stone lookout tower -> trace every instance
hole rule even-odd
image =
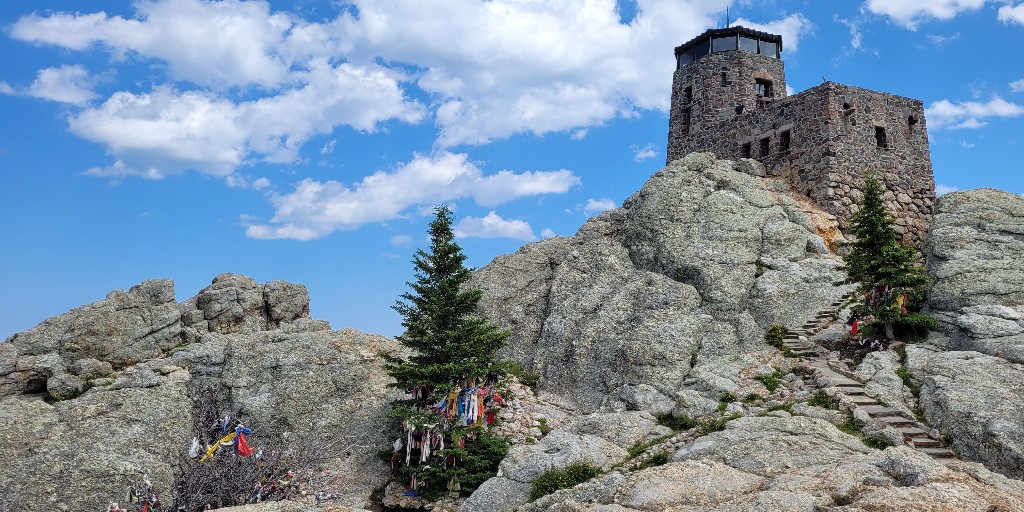
[[[739,27],[709,30],[675,49],[676,67],[673,82],[667,155],[668,163],[694,151],[714,152],[720,158],[753,158],[764,164],[770,175],[782,177],[825,210],[837,216],[844,230],[861,197],[864,178],[871,173],[887,188],[886,201],[906,244],[921,247],[932,215],[935,191],[922,101],[830,82],[787,96],[781,36]]]

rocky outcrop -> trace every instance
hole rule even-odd
[[[843,293],[830,284],[839,279],[838,262],[782,181],[765,179],[756,161],[718,161],[708,154],[693,154],[655,173],[644,187],[619,207],[592,218],[572,237],[557,237],[527,245],[514,254],[500,257],[476,273],[470,285],[485,290],[480,311],[513,333],[504,355],[541,374],[540,389],[564,396],[585,411],[616,409],[673,409],[693,367],[719,358],[765,349],[762,332],[771,322],[794,326]]]
[[[171,280],[149,280],[127,291],[114,291],[105,299],[51,319],[0,344],[0,455],[5,462],[0,465],[0,510],[98,510],[123,496],[125,487],[139,481],[139,471],[146,471],[167,504],[171,501],[174,476],[194,434],[192,413],[204,390],[215,390],[226,399],[232,413],[238,411],[260,438],[298,446],[312,439],[330,439],[325,466],[335,477],[324,485],[337,495],[332,504],[367,508],[371,491],[387,479],[387,469],[374,455],[387,441],[388,376],[381,368],[380,354],[398,350],[392,339],[351,330],[334,331],[324,322],[310,319],[306,287],[282,282],[259,284],[247,276],[222,274],[194,298],[177,304]]]
[[[929,293],[928,312],[942,322],[949,338],[946,347],[951,350],[972,350],[1024,364],[1024,248],[1024,197],[993,189],[980,189],[947,194],[939,198],[925,253],[928,270],[933,282]]]
[[[728,423],[725,430],[704,436],[679,449],[669,463],[631,473],[613,472],[567,490],[559,491],[521,508],[525,511],[565,510],[668,511],[696,510],[729,512],[774,510],[787,511],[841,510],[875,512],[895,510],[912,511],[1017,510],[1024,506],[1024,484],[991,472],[980,465],[955,461],[944,464],[902,445],[881,451],[866,448],[863,444],[824,421],[807,418],[764,417],[743,418]]]
[[[947,435],[955,451],[966,459],[983,462],[991,468],[1019,478],[1024,476],[1024,415],[1016,400],[1024,391],[1024,251],[1024,197],[988,188],[947,194],[939,198],[925,253],[928,271],[933,280],[928,297],[928,312],[940,322],[941,332],[930,334],[927,345],[907,348],[907,365],[915,379],[921,384],[920,405],[929,422]]]

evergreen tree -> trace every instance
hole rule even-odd
[[[864,195],[859,210],[851,218],[851,226],[856,241],[845,245],[851,249],[844,257],[844,268],[848,277],[839,284],[858,283],[858,293],[863,300],[853,308],[853,314],[860,316],[871,316],[884,326],[886,336],[890,341],[895,339],[894,325],[900,324],[913,327],[934,328],[934,320],[915,311],[923,299],[925,289],[930,281],[923,268],[916,265],[917,254],[915,250],[903,245],[894,227],[893,219],[886,209],[883,199],[884,189],[872,174],[865,181]]]
[[[462,491],[470,491],[495,473],[498,464],[507,452],[508,443],[488,432],[486,421],[467,422],[460,417],[457,405],[454,414],[445,413],[454,401],[463,402],[469,390],[494,390],[493,384],[505,373],[505,363],[497,359],[496,352],[502,347],[509,333],[501,330],[476,313],[482,291],[462,288],[471,276],[471,270],[463,265],[466,259],[452,232],[453,214],[445,205],[435,209],[436,216],[429,226],[430,241],[429,253],[418,249],[414,255],[415,281],[407,283],[412,291],[404,293],[393,308],[402,315],[405,332],[396,340],[413,350],[409,358],[387,357],[385,368],[396,382],[391,385],[409,394],[409,398],[395,401],[391,415],[402,419],[406,444],[411,431],[439,433],[444,436],[445,449],[437,452],[427,463],[402,465],[401,471],[408,475],[415,475],[422,494],[431,498],[458,484]],[[478,399],[494,402],[495,396],[488,394]]]

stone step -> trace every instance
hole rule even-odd
[[[848,386],[843,387],[839,387],[840,392],[848,396],[865,395],[865,389],[862,387]]]
[[[851,402],[858,406],[879,405],[876,399],[869,397],[865,395],[861,396],[855,396],[850,396]]]
[[[905,416],[871,416],[890,425],[894,427],[907,426],[913,426],[916,424],[916,420],[904,417]]]
[[[836,378],[830,378],[831,384],[836,387],[856,387],[863,386],[863,383],[843,376],[840,376]]]
[[[897,430],[907,437],[917,437],[930,436],[929,432],[921,429],[915,426],[909,426],[907,427],[899,427],[895,430]]]
[[[862,407],[868,414],[874,418],[883,419],[883,418],[896,417],[905,418],[902,411],[888,407],[879,405],[876,406],[868,405]]]
[[[925,438],[916,438],[912,438],[913,446],[916,448],[941,448],[942,444],[938,441],[934,439],[929,437]]]
[[[934,458],[956,458],[955,453],[950,450],[946,448],[941,448],[924,447],[920,448],[916,448],[916,450],[926,454]]]

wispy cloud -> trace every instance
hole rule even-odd
[[[1024,78],[1010,83],[1009,85],[1011,89],[1011,91],[1016,93],[1019,92],[1024,92]]]
[[[955,103],[945,99],[933,103],[926,108],[926,115],[928,119],[930,128],[965,129],[978,128],[987,125],[987,118],[1010,118],[1024,115],[1024,106],[1004,100],[997,96],[987,102],[965,101]]]
[[[502,218],[492,210],[483,218],[468,216],[462,219],[454,228],[455,237],[462,238],[472,237],[483,238],[508,238],[527,241],[535,240],[536,238],[529,224],[521,220],[507,220]]]
[[[636,145],[631,145],[631,148],[634,154],[634,161],[639,162],[656,157],[658,153],[654,149],[654,143],[649,143],[643,147]]]
[[[936,184],[935,190],[937,196],[941,196],[951,192],[955,192],[961,190],[957,187],[944,184]]]
[[[614,200],[607,198],[596,199],[594,198],[589,198],[583,208],[584,214],[589,217],[606,210],[616,208],[617,206]]]
[[[1014,24],[1024,25],[1024,3],[1020,3],[1014,6],[1006,5],[999,8],[998,13],[998,19],[1006,23],[1016,23]]]
[[[55,68],[47,68],[39,71],[35,80],[28,89],[28,95],[43,99],[82,106],[99,96],[92,90],[93,82],[86,69],[79,65],[66,65]]]
[[[390,243],[395,246],[407,246],[411,245],[412,241],[412,237],[407,235],[395,235],[390,238]]]
[[[867,10],[876,14],[887,16],[897,23],[911,30],[916,30],[919,24],[931,19],[948,20],[965,11],[980,9],[985,4],[986,0],[867,0],[864,5]]]
[[[248,237],[261,239],[290,238],[306,240],[322,237],[336,230],[354,229],[368,223],[384,221],[400,217],[405,211],[426,205],[430,206],[462,198],[471,198],[479,205],[493,206],[523,197],[566,192],[581,182],[579,178],[569,170],[513,172],[505,170],[487,175],[464,155],[442,151],[433,155],[417,155],[409,162],[391,172],[379,171],[350,186],[334,181],[322,182],[310,179],[302,180],[290,194],[272,196],[275,213],[270,223],[249,225],[246,232]]]

